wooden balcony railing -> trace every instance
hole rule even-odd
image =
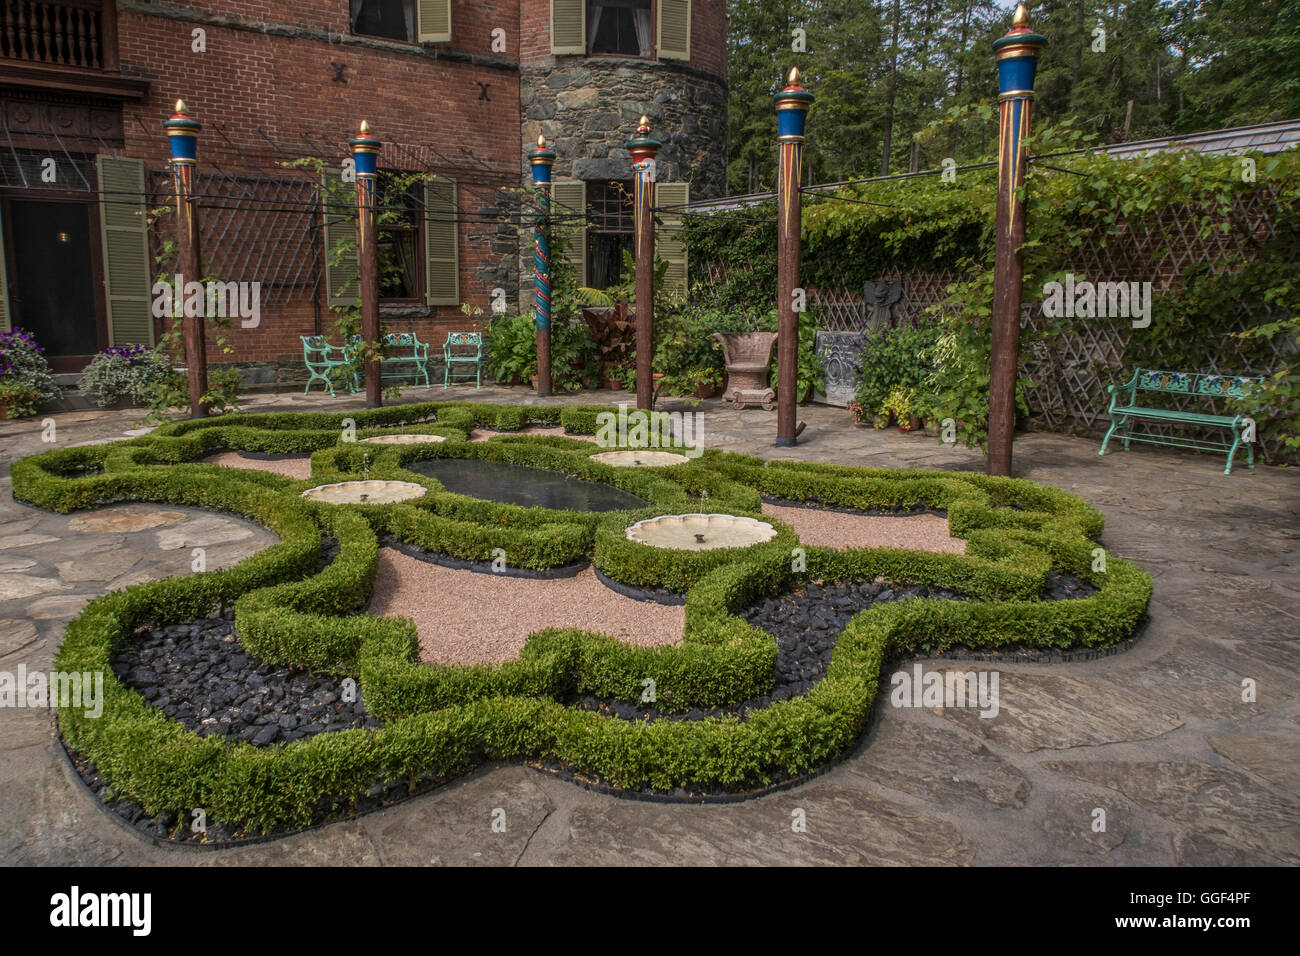
[[[0,60],[95,70],[117,69],[117,59],[114,10],[111,0],[0,0]]]

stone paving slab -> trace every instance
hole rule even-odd
[[[1300,538],[1300,472],[1263,466],[1224,477],[1219,456],[1147,448],[1096,456],[1096,440],[1036,432],[1016,437],[1016,474],[1078,494],[1106,514],[1102,543],[1112,554],[1139,562],[1157,581],[1148,628],[1131,651],[1086,663],[1000,665],[1002,707],[993,721],[969,711],[930,712],[878,704],[865,737],[841,763],[797,788],[740,804],[704,807],[645,803],[596,794],[519,765],[485,767],[465,780],[372,815],[264,844],[215,852],[153,847],[108,818],[68,771],[47,712],[0,709],[0,862],[32,864],[452,864],[874,864],[1275,865],[1300,863],[1300,680],[1300,579],[1294,546]],[[186,514],[179,522],[92,532],[72,530],[78,516],[54,515],[13,502],[7,480],[0,480],[0,579],[19,591],[47,581],[41,592],[0,600],[0,670],[48,668],[65,625],[87,599],[125,581],[190,573],[190,547],[207,546],[225,564],[267,546],[275,537],[249,522],[168,506],[117,505],[94,515],[130,508]],[[711,400],[702,403],[705,446],[776,458],[871,466],[983,471],[980,453],[915,435],[853,428],[846,410],[815,406],[798,409],[809,428],[795,449],[774,448],[775,414],[733,410]],[[126,438],[140,411],[57,413],[57,446]],[[46,450],[40,420],[0,423],[0,476],[17,457]],[[409,389],[402,401],[462,399],[539,404],[522,388]],[[256,395],[246,410],[356,410],[361,399]],[[628,392],[559,396],[554,403],[632,402]],[[925,665],[976,670],[994,665],[943,661]],[[1242,701],[1242,678],[1256,681],[1256,701]],[[505,832],[490,828],[495,808],[505,810]],[[807,833],[790,828],[796,808],[805,813]],[[1092,829],[1096,808],[1108,811],[1105,831]]]

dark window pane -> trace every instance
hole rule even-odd
[[[414,0],[350,0],[352,16],[352,32],[356,34],[415,42]]]
[[[422,247],[420,226],[423,218],[422,191],[419,185],[404,186],[402,182],[382,173],[378,186],[377,254],[379,270],[380,299],[412,299],[420,296],[419,278],[421,267],[419,251]]]
[[[588,4],[587,17],[589,53],[594,54],[633,56],[649,56],[651,47],[650,34],[650,0],[592,0]]]
[[[630,233],[602,233],[593,231],[588,238],[588,276],[591,287],[604,290],[618,284],[623,277],[624,267],[624,253],[632,251],[634,236]]]
[[[380,228],[378,236],[377,251],[379,271],[380,299],[408,299],[417,297],[416,273],[417,265],[417,236],[414,230]]]
[[[634,227],[633,192],[633,185],[631,181],[590,181],[587,185],[588,206],[591,217],[591,228],[606,231],[632,231]]]

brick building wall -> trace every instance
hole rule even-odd
[[[326,298],[322,218],[314,211],[314,176],[282,168],[285,160],[315,156],[336,169],[347,156],[346,142],[364,118],[384,144],[380,168],[435,174],[456,179],[461,223],[458,225],[459,300],[490,313],[493,290],[502,288],[508,301],[518,301],[521,283],[532,293],[515,227],[493,217],[519,212],[519,197],[512,192],[531,182],[524,155],[543,126],[559,154],[556,173],[604,178],[630,176],[624,144],[639,114],[653,117],[670,178],[691,178],[699,196],[717,194],[725,177],[725,9],[723,0],[693,0],[690,61],[552,55],[550,51],[550,0],[451,0],[451,41],[421,44],[351,34],[349,0],[104,0],[115,11],[117,84],[109,99],[55,88],[5,89],[6,96],[29,97],[35,119],[17,146],[58,156],[62,150],[37,121],[65,101],[90,125],[83,136],[62,122],[65,144],[82,165],[88,193],[98,189],[95,178],[95,154],[116,154],[142,160],[152,207],[165,209],[168,145],[161,123],[184,98],[190,115],[204,125],[199,144],[200,177],[206,177],[203,260],[222,281],[263,282],[263,304],[258,328],[243,329],[237,320],[227,332],[233,354],[218,348],[209,329],[209,361],[301,364],[300,335],[328,333],[335,322]],[[447,332],[481,325],[456,307],[383,304],[380,315],[391,329],[416,331],[422,340],[440,346]],[[150,233],[156,255],[175,227],[164,210]],[[277,188],[294,198],[271,223]],[[313,182],[309,191],[280,185],[284,180]],[[150,267],[154,273],[170,273],[170,264]],[[196,31],[203,31],[203,50],[196,50]]]
[[[364,117],[385,144],[380,168],[437,173],[457,180],[459,204],[466,219],[493,208],[502,190],[519,185],[517,46],[515,1],[453,2],[453,42],[428,46],[350,36],[346,0],[150,4],[128,0],[119,6],[119,46],[123,73],[149,79],[151,91],[142,101],[124,105],[125,152],[155,170],[165,168],[169,148],[161,126],[177,97],[185,99],[190,115],[204,124],[200,142],[200,171],[286,177],[279,162],[313,154],[337,166],[347,155],[345,144]],[[301,363],[301,335],[329,332],[335,318],[324,300],[323,263],[313,263],[323,278],[315,299],[302,295],[264,305],[259,328],[243,329],[236,320],[226,335],[236,352],[222,356],[209,329],[210,361]],[[517,270],[514,242],[487,218],[459,225],[459,298],[489,313],[492,288],[502,287],[513,296]],[[383,321],[394,330],[415,331],[422,340],[440,346],[449,331],[477,327],[457,306],[383,307]],[[506,53],[493,52],[491,30],[498,25],[505,29]],[[320,230],[319,218],[302,211],[298,228]],[[223,279],[266,281],[256,268]],[[205,53],[192,50],[194,29],[205,30]],[[170,217],[163,218],[157,239],[166,238]]]

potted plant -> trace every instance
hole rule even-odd
[[[6,378],[0,378],[0,420],[28,417],[35,414],[40,402],[40,395],[36,388],[25,383]]]
[[[51,370],[35,337],[22,328],[16,327],[7,332],[0,332],[0,381],[8,398],[4,403],[6,410],[0,417],[22,417],[36,413],[41,404],[59,398],[62,392],[54,382]]]
[[[113,346],[97,354],[83,372],[78,382],[78,390],[95,401],[99,407],[106,408],[123,403],[139,406],[147,405],[151,387],[166,380],[172,373],[172,365],[166,356],[145,345]]]
[[[713,397],[720,393],[723,375],[718,369],[709,367],[699,372],[696,382],[697,387],[693,397],[700,399],[705,399]]]
[[[899,431],[908,432],[919,429],[921,425],[921,418],[917,415],[918,407],[915,394],[912,390],[897,385],[891,391],[885,402],[885,409],[892,413],[897,420]]]

